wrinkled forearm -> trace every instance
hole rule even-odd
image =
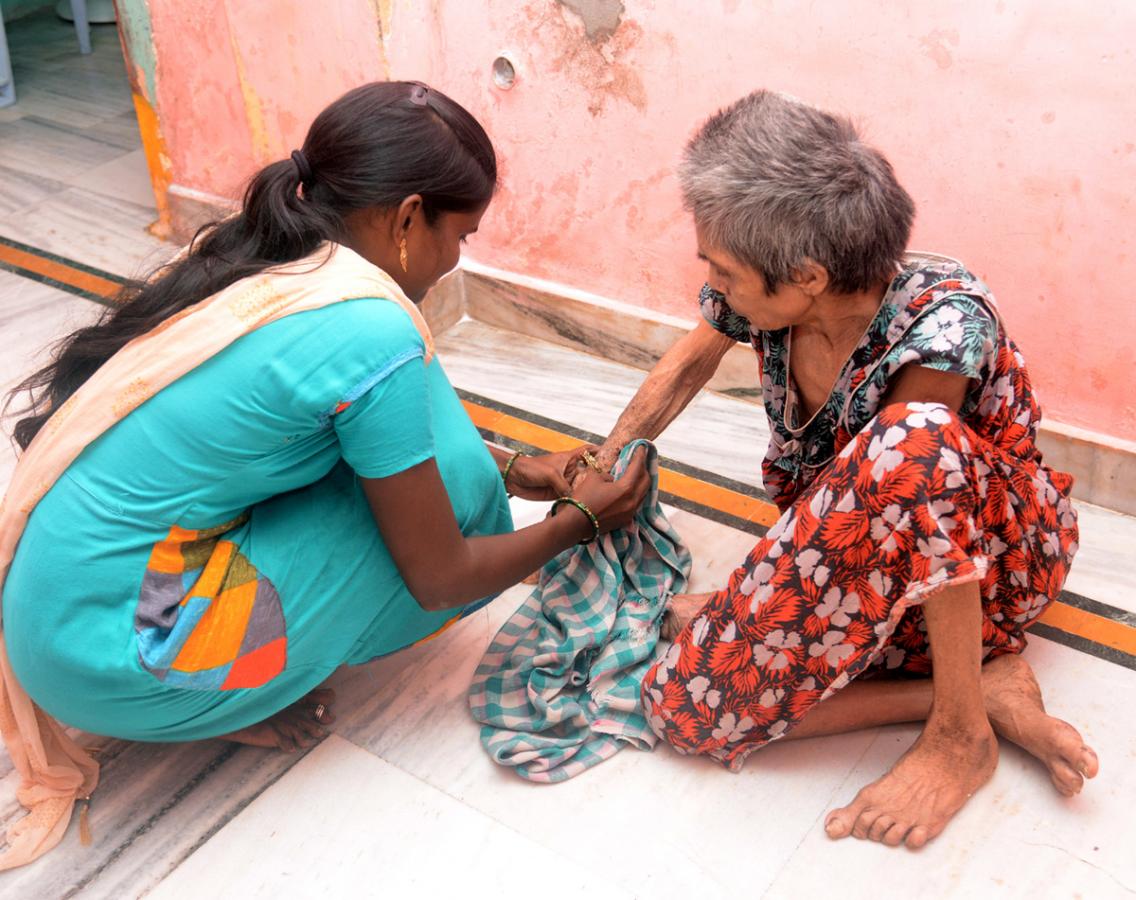
[[[608,446],[621,446],[637,438],[655,439],[666,429],[713,376],[733,341],[715,331],[703,322],[678,342],[662,358],[648,376],[617,421],[606,442]]]

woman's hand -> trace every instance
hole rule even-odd
[[[646,447],[637,450],[629,466],[618,480],[612,481],[609,476],[603,476],[591,469],[576,480],[571,496],[583,503],[594,513],[599,521],[599,533],[606,533],[631,523],[647,495],[651,482],[646,466]],[[570,514],[583,515],[563,504],[557,510],[557,516]],[[591,534],[591,526],[589,522],[587,533]]]
[[[589,445],[567,451],[537,456],[520,456],[513,462],[505,487],[511,493],[526,500],[545,501],[569,495],[571,491],[570,477],[574,477],[584,452],[596,449]]]

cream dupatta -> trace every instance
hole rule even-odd
[[[18,544],[32,510],[85,447],[152,396],[241,337],[282,317],[349,299],[376,297],[396,302],[410,317],[425,340],[427,364],[433,357],[433,339],[421,314],[390,276],[341,244],[326,244],[308,257],[242,280],[166,320],[161,325],[123,347],[53,414],[20,458],[0,508],[0,596]],[[21,781],[17,799],[30,813],[10,827],[7,850],[0,857],[0,871],[28,863],[58,844],[66,830],[76,801],[88,798],[98,782],[99,764],[65,732],[62,726],[34,704],[12,673],[0,622],[0,731]]]

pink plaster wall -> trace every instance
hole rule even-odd
[[[778,89],[855,117],[866,136],[888,154],[919,207],[914,246],[959,256],[993,285],[1015,338],[1027,356],[1050,419],[1136,440],[1136,391],[1131,390],[1136,312],[1125,285],[1136,284],[1132,190],[1136,177],[1136,69],[1129,38],[1136,33],[1136,3],[1100,2],[1073,7],[1057,0],[985,0],[815,3],[802,0],[710,0],[697,4],[622,0],[326,0],[315,16],[307,3],[260,4],[206,0],[190,15],[181,3],[152,3],[162,110],[176,183],[228,195],[256,161],[282,157],[302,136],[304,124],[322,104],[348,86],[373,77],[421,78],[450,93],[483,119],[502,157],[503,189],[468,251],[476,260],[692,319],[703,270],[695,259],[692,226],[681,209],[672,168],[686,138],[707,113],[758,86]],[[509,93],[493,86],[489,65],[503,49],[516,61],[521,77]],[[588,33],[577,8],[613,14],[615,33]]]
[[[192,3],[152,0],[148,3],[156,63],[157,106],[175,185],[224,197],[235,197],[254,170],[286,155],[299,144],[315,114],[351,86],[386,76],[379,20],[375,6],[367,0],[329,0],[325,2],[249,2],[245,0],[198,0]]]

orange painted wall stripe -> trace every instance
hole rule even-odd
[[[768,527],[778,519],[778,513],[774,505],[663,467],[660,471],[660,488],[664,491],[721,512]],[[1081,609],[1056,600],[1038,620],[1064,632],[1136,656],[1136,628]],[[484,407],[470,401],[462,401],[475,425],[550,452],[573,449],[586,442],[545,427],[532,424],[514,416]]]
[[[120,291],[121,285],[115,282],[26,251],[0,244],[0,262],[4,262],[57,281],[103,297],[112,297]]]

